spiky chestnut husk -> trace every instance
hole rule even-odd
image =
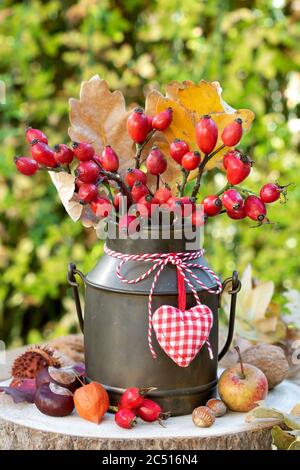
[[[34,379],[40,371],[44,368],[49,366],[56,367],[61,367],[61,363],[60,359],[56,355],[56,351],[51,348],[47,346],[34,346],[29,348],[15,360],[12,366],[11,374],[14,379],[22,379],[26,378],[30,379]]]

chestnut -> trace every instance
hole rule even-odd
[[[58,417],[62,417],[71,414],[74,408],[74,404],[73,395],[71,391],[65,388],[59,386],[50,382],[48,383],[42,383],[38,388],[36,392],[34,402],[38,409],[44,414],[51,416]]]
[[[39,388],[41,384],[46,384],[51,382],[55,384],[68,389],[74,393],[76,389],[82,386],[82,385],[76,376],[70,371],[64,368],[44,367],[38,374],[36,378],[36,387]]]

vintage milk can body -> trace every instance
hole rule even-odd
[[[232,302],[227,341],[222,351],[218,354],[218,312],[221,294],[208,293],[197,285],[197,291],[201,302],[209,306],[213,313],[214,320],[209,339],[214,357],[210,359],[206,343],[188,367],[180,367],[168,357],[158,344],[154,332],[151,339],[158,358],[153,358],[150,352],[147,338],[148,332],[148,298],[155,272],[139,283],[130,285],[122,283],[115,273],[120,260],[104,254],[94,269],[85,276],[71,263],[69,267],[68,280],[73,287],[78,316],[82,329],[84,325],[85,358],[88,378],[102,383],[110,393],[111,404],[117,404],[121,394],[128,387],[158,387],[148,395],[158,401],[164,410],[169,411],[174,415],[190,414],[196,406],[203,404],[214,395],[217,382],[217,369],[218,361],[229,348],[233,332],[236,296],[240,286],[236,273],[222,284],[231,283]],[[173,230],[169,239],[165,239],[162,227],[157,230],[156,239],[106,239],[107,247],[117,252],[129,254],[185,252],[186,248],[186,239],[177,239]],[[167,263],[156,284],[153,299],[153,311],[161,305],[166,304],[177,307],[178,299],[176,266]],[[144,262],[128,261],[122,268],[123,274],[130,280],[143,274],[148,267]],[[75,274],[81,277],[85,286],[85,309],[83,322]],[[217,283],[208,273],[199,269],[191,269],[205,285],[213,289]],[[187,309],[195,305],[195,299],[187,285]],[[208,266],[206,260],[202,257],[194,262]]]

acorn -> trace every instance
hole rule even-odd
[[[195,425],[199,427],[206,428],[210,427],[214,424],[215,420],[215,417],[211,410],[206,406],[199,406],[193,410],[192,417],[192,419]]]
[[[222,400],[214,398],[212,398],[206,403],[206,407],[208,407],[215,417],[220,417],[226,414],[227,410],[227,408],[225,404]]]

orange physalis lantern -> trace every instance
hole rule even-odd
[[[89,384],[81,387],[75,391],[74,396],[74,401],[77,413],[82,418],[95,423],[98,425],[107,411],[109,406],[109,399],[108,395],[106,391],[101,384],[96,382],[92,382]]]

